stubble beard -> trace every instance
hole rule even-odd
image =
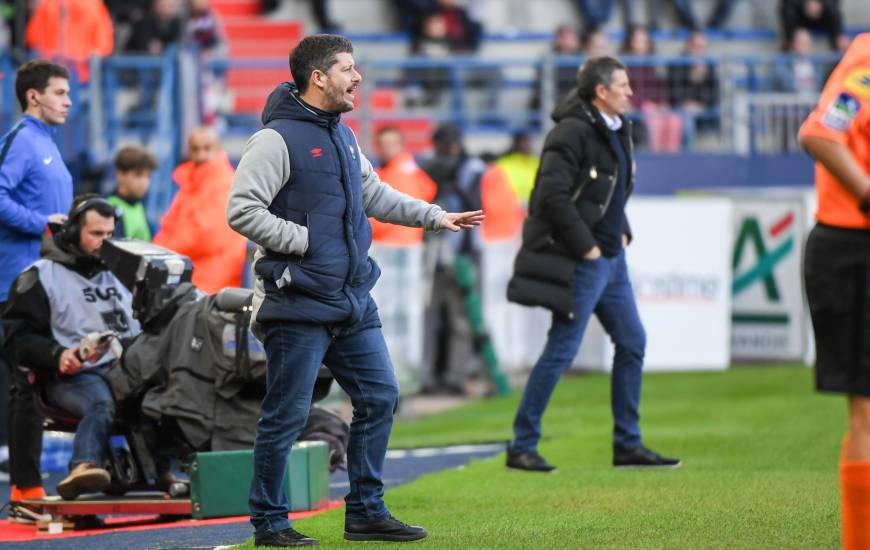
[[[339,114],[351,111],[354,107],[352,102],[348,102],[344,97],[345,90],[343,89],[332,88],[327,94],[327,98],[331,104],[329,111],[335,113]]]

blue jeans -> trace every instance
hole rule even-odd
[[[383,501],[384,486],[382,480],[383,467],[394,414],[398,403],[399,389],[385,342],[380,328],[367,329],[352,334],[333,337],[324,325],[287,322],[263,323],[265,336],[264,343],[267,356],[267,392],[263,402],[254,449],[254,473],[250,495],[251,521],[255,528],[255,535],[261,537],[291,527],[287,516],[290,508],[282,486],[290,449],[301,433],[308,417],[314,384],[321,363],[326,364],[339,384],[352,400],[353,412],[347,456],[350,490],[346,497],[346,521],[363,521],[380,519],[390,515]]]
[[[638,314],[625,260],[625,254],[623,250],[616,256],[581,262],[575,269],[573,305],[575,316],[572,320],[554,314],[546,345],[529,378],[513,424],[514,434],[511,449],[518,452],[536,451],[541,435],[541,419],[561,374],[573,363],[589,319],[594,312],[615,345],[615,351],[611,384],[611,405],[614,422],[614,444],[629,450],[642,445],[638,411],[641,391],[642,373],[646,336]]]
[[[74,439],[70,469],[83,462],[90,462],[102,467],[108,446],[115,412],[115,404],[110,387],[99,372],[85,370],[71,376],[59,376],[47,384],[46,392],[50,404],[80,418]]]
[[[576,4],[587,27],[596,29],[605,25],[610,20],[614,6],[618,0],[576,0]],[[633,11],[633,0],[619,0],[623,11],[623,24],[626,27],[634,22]]]

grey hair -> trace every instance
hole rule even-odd
[[[593,100],[596,96],[596,89],[599,84],[608,87],[612,81],[613,73],[618,70],[626,70],[625,66],[618,60],[612,57],[605,56],[588,60],[579,67],[577,77],[577,83],[578,93],[581,99],[588,101]]]

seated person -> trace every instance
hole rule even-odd
[[[813,37],[808,29],[799,27],[793,30],[790,41],[785,44],[783,48],[784,56],[775,59],[771,68],[771,87],[773,91],[787,93],[795,93],[809,95],[818,95],[827,79],[820,66],[814,64],[812,57],[813,49]]]
[[[115,411],[114,399],[104,376],[119,358],[112,352],[102,348],[86,357],[79,356],[79,343],[90,334],[112,331],[120,338],[131,338],[140,332],[139,323],[133,318],[131,293],[108,269],[99,256],[102,244],[115,232],[116,214],[115,207],[95,194],[85,194],[73,200],[68,220],[52,238],[44,241],[43,257],[23,271],[13,283],[4,319],[10,325],[9,344],[15,361],[35,371],[43,387],[47,403],[80,418],[74,441],[69,475],[56,486],[63,499],[73,499],[83,493],[102,491],[110,482],[110,473],[103,468]]]
[[[665,80],[655,58],[655,44],[649,29],[641,25],[631,25],[628,29],[622,49],[622,53],[633,57],[632,63],[628,65],[627,71],[633,94],[630,98],[632,108],[631,114],[635,121],[631,131],[636,145],[647,146],[654,152],[675,152],[680,149],[682,134],[682,118],[676,113],[672,112],[669,105]]]
[[[690,32],[686,42],[684,56],[691,58],[688,63],[679,63],[669,66],[666,79],[669,99],[672,108],[681,111],[693,119],[697,131],[717,130],[719,124],[718,115],[714,112],[719,106],[719,90],[720,86],[716,68],[707,54],[708,40],[703,32]]]

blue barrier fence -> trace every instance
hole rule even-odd
[[[155,222],[168,205],[175,192],[170,174],[181,156],[187,127],[181,119],[192,116],[195,124],[203,119],[203,81],[198,75],[210,72],[212,82],[225,80],[230,71],[271,72],[289,77],[286,59],[224,60],[204,61],[194,54],[192,65],[181,72],[180,59],[187,53],[171,50],[162,56],[115,56],[91,61],[91,82],[82,85],[72,76],[73,113],[68,123],[57,132],[57,142],[78,183],[93,166],[108,166],[118,146],[134,142],[150,147],[159,160],[146,207]],[[441,59],[406,58],[392,59],[357,59],[365,78],[359,106],[345,118],[355,124],[364,147],[369,149],[377,124],[411,118],[459,124],[469,134],[508,134],[522,130],[541,136],[550,128],[549,114],[559,99],[559,72],[571,76],[584,58],[546,56],[542,58],[483,59],[472,57]],[[649,67],[666,83],[669,71],[702,63],[715,75],[717,101],[693,112],[674,104],[672,111],[682,119],[681,153],[717,153],[720,158],[745,158],[795,153],[794,159],[802,158],[793,137],[797,126],[816,101],[818,88],[838,57],[826,54],[797,58],[774,54],[712,56],[697,58],[680,56],[624,57],[628,68]],[[19,114],[14,89],[14,63],[9,55],[0,55],[0,127],[9,128]],[[260,128],[259,113],[218,110],[217,123],[225,136],[246,136]],[[798,62],[810,67],[819,80],[814,90],[795,91],[783,86],[781,76]],[[247,92],[263,98],[277,82],[257,81]],[[392,104],[380,107],[369,99],[380,93],[391,94]],[[649,172],[668,174],[668,156]],[[183,86],[185,80],[194,82],[192,92]],[[710,163],[717,155],[696,157]],[[706,179],[716,179],[709,170],[701,174]],[[638,81],[637,94],[655,92],[642,89]],[[759,170],[746,173],[748,183]],[[643,123],[642,112],[630,115]],[[669,186],[656,184],[649,188],[664,189]],[[227,85],[230,94],[241,93]],[[105,183],[98,191],[108,191]]]
[[[454,122],[470,133],[494,132],[508,134],[519,131],[546,132],[550,125],[549,115],[563,94],[574,85],[577,67],[585,60],[581,56],[546,56],[542,58],[481,59],[476,57],[377,59],[359,58],[357,64],[364,76],[361,104],[345,119],[358,122],[363,129],[360,136],[365,145],[370,142],[373,123],[425,116],[434,123]],[[792,96],[803,96],[803,107],[790,116],[806,116],[809,95],[814,100],[829,72],[838,59],[837,54],[820,54],[798,57],[774,54],[694,57],[684,56],[623,57],[630,73],[647,75],[633,85],[639,104],[653,97],[681,121],[681,151],[758,153],[781,152],[765,142],[744,137],[746,127],[751,134],[757,127],[765,131],[778,122],[794,126],[794,120],[768,116],[764,126],[750,127],[756,117],[765,118],[764,109],[777,109],[777,98],[766,97],[763,104],[756,105],[750,99],[757,94],[781,94],[785,105],[792,105]],[[217,60],[206,63],[204,70],[220,74],[234,71],[254,75],[263,70],[286,70],[286,60],[282,59],[262,60]],[[250,133],[259,127],[259,113],[230,113],[222,116],[230,133]],[[707,66],[711,77],[707,92],[688,80],[693,67]],[[389,92],[395,95],[394,106],[387,110],[368,100],[377,92]],[[693,93],[707,93],[710,101],[683,101],[681,97],[691,98]],[[629,116],[645,126],[647,114],[639,109]],[[808,88],[806,78],[799,79],[794,75],[799,64],[803,75],[810,71],[812,81]],[[264,96],[276,82],[260,89],[259,94]],[[792,142],[785,150],[795,150]]]

